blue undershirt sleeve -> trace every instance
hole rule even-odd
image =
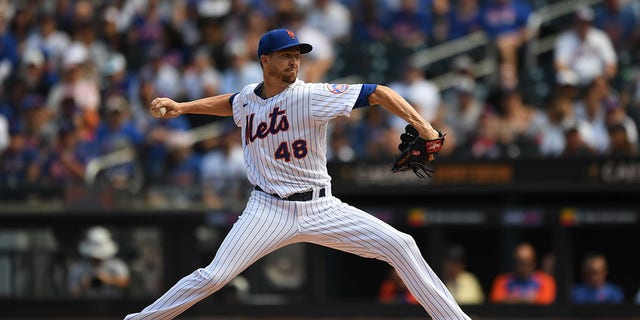
[[[229,97],[229,101],[232,106],[233,104],[233,102],[235,98],[238,94],[238,92],[235,93]]]
[[[369,106],[368,97],[375,91],[377,87],[377,84],[363,84],[361,90],[353,108],[356,109],[356,108],[365,107]]]

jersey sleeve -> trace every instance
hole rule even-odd
[[[507,275],[499,275],[493,282],[490,293],[490,301],[496,303],[502,302],[507,295]]]
[[[537,294],[534,301],[538,304],[546,304],[544,305],[551,304],[555,300],[556,290],[556,284],[554,278],[546,274],[541,273],[537,273],[536,276],[540,284],[540,289]]]
[[[233,113],[233,119],[235,124],[239,127],[243,126],[242,125],[241,121],[244,117],[242,105],[242,91],[232,95],[229,100],[231,104]]]
[[[617,65],[617,55],[615,51],[614,47],[609,37],[602,31],[598,40],[600,49],[602,50],[602,56],[604,61],[606,65]]]
[[[247,104],[251,102],[253,93],[255,89],[259,84],[257,83],[253,83],[245,86],[238,92],[229,97],[229,101],[232,107],[234,123],[239,127],[243,127],[243,122],[245,118],[246,112],[245,113]]]
[[[572,55],[571,44],[570,45],[571,40],[568,34],[566,33],[559,36],[556,41],[554,51],[554,59],[556,64],[559,63],[564,65],[568,65]]]
[[[339,116],[349,116],[359,97],[363,86],[362,84],[341,84],[317,83],[312,88],[310,100],[311,114],[314,119],[318,121],[328,121]]]
[[[517,27],[521,28],[526,27],[533,13],[533,11],[527,3],[521,2],[516,4],[517,19],[516,23]]]

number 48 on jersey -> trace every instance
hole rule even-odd
[[[288,142],[281,142],[275,151],[274,156],[277,159],[281,159],[286,161],[290,161],[292,155],[297,159],[303,158],[308,154],[307,144],[306,140],[298,139],[293,142],[290,147]]]

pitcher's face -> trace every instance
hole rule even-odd
[[[265,66],[267,69],[267,74],[286,83],[292,83],[296,81],[301,57],[300,50],[296,47],[279,51],[278,51],[268,55],[268,60]]]

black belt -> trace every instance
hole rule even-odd
[[[313,191],[305,191],[307,192],[303,192],[292,194],[285,198],[283,198],[276,194],[270,194],[281,199],[291,201],[308,201],[313,199]],[[323,197],[326,195],[325,188],[323,188],[319,190],[319,197]],[[258,186],[256,185],[253,189],[263,192],[267,193],[266,192]]]

